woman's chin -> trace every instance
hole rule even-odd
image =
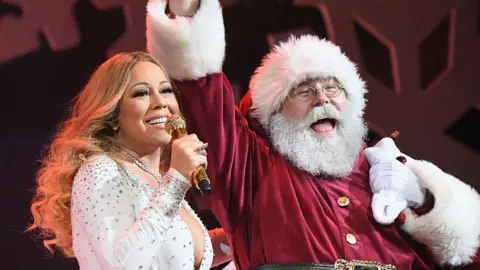
[[[152,137],[151,136],[149,141],[151,141],[153,145],[160,147],[164,147],[170,144],[172,137],[167,132],[163,131],[164,132],[159,132]]]

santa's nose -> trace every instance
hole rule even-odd
[[[330,103],[330,99],[322,92],[324,91],[317,91],[317,93],[313,100],[313,105],[316,106],[320,106],[325,104],[329,104]]]

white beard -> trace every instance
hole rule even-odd
[[[322,106],[316,107],[302,120],[290,120],[280,113],[273,115],[270,121],[269,129],[270,137],[275,148],[285,157],[297,167],[308,172],[313,175],[324,175],[336,177],[344,177],[350,174],[360,153],[367,131],[365,124],[361,116],[356,115],[350,111],[340,112],[333,104],[326,104]],[[310,126],[326,115],[337,120],[335,133],[324,137],[317,134]]]

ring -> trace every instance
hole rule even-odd
[[[207,156],[207,153],[205,149],[208,147],[208,143],[205,143],[203,144],[198,148],[197,149],[195,152],[198,154],[202,155]]]
[[[208,143],[205,143],[196,150],[198,151],[204,150],[208,147]]]
[[[200,155],[207,156],[207,151],[204,149],[199,149],[201,150],[197,150],[196,153]]]
[[[397,159],[396,160],[400,161],[402,164],[406,164],[407,161],[405,157],[403,156],[399,156],[395,158]]]

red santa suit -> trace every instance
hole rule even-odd
[[[286,263],[321,263],[334,264],[338,259],[374,261],[394,265],[399,269],[434,269],[440,264],[468,264],[472,267],[479,267],[471,262],[479,262],[478,252],[480,229],[480,198],[478,193],[453,177],[437,182],[443,187],[429,188],[435,198],[435,205],[429,213],[418,217],[406,210],[407,219],[404,225],[381,225],[373,219],[371,207],[372,194],[369,183],[369,166],[361,152],[349,176],[339,179],[312,175],[296,167],[273,148],[263,124],[287,95],[290,88],[310,74],[320,72],[322,65],[315,57],[319,54],[307,49],[285,56],[292,61],[282,74],[268,74],[268,70],[263,70],[263,75],[259,76],[242,102],[241,109],[236,108],[231,84],[221,70],[225,52],[225,33],[220,5],[217,0],[202,0],[199,9],[191,18],[182,17],[168,18],[163,1],[151,1],[147,8],[147,37],[148,49],[165,67],[181,93],[180,104],[190,132],[197,134],[202,141],[209,143],[208,170],[213,192],[208,199],[213,212],[228,234],[237,267],[243,269],[269,264]],[[355,109],[363,113],[365,89],[354,65],[345,57],[328,62],[334,69],[330,73],[336,76],[345,87],[350,98],[354,99]],[[294,58],[301,55],[311,55],[311,62]],[[463,223],[476,221],[475,225]]]

